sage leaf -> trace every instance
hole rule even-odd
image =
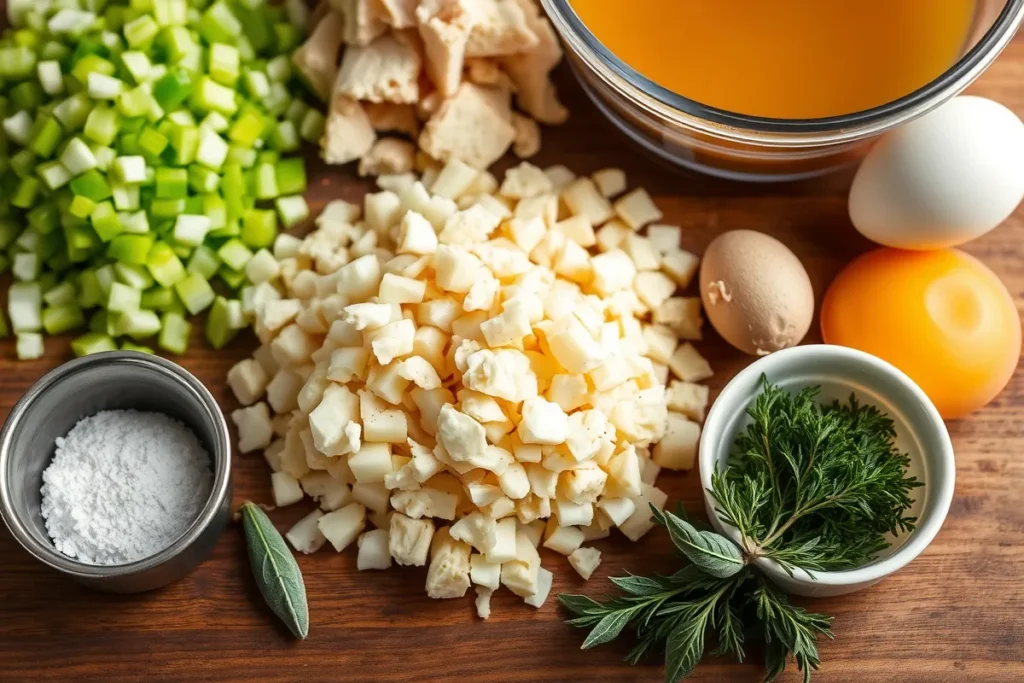
[[[597,623],[587,637],[580,648],[585,650],[613,640],[618,636],[631,619],[633,615],[633,610],[624,610],[608,614]]]
[[[693,620],[685,621],[671,632],[666,641],[666,662],[665,679],[666,683],[676,683],[690,674],[699,662],[703,655],[704,647],[704,636],[707,623],[707,613],[697,614]]]
[[[300,569],[284,540],[265,513],[254,503],[247,501],[242,505],[241,513],[251,568],[262,595],[270,608],[286,625],[295,637],[303,640],[308,634],[309,618],[305,587]]]
[[[708,531],[699,531],[686,521],[669,512],[664,512],[651,505],[652,513],[657,521],[666,527],[675,546],[694,564],[707,574],[719,578],[726,578],[735,574],[744,568],[745,562],[737,545],[721,535]]]
[[[600,610],[602,605],[594,600],[584,595],[572,594],[562,594],[558,596],[559,602],[565,609],[574,614],[579,615],[585,615],[591,610]]]
[[[663,592],[667,589],[663,582],[657,578],[651,577],[635,576],[634,575],[623,577],[610,577],[611,582],[625,592],[633,595],[644,596]]]

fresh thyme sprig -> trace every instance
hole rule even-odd
[[[581,595],[559,595],[560,603],[575,616],[567,623],[591,630],[582,647],[586,649],[616,639],[629,624],[636,630],[637,644],[625,658],[632,664],[655,649],[665,649],[667,683],[675,683],[690,673],[702,657],[709,632],[717,644],[712,654],[732,654],[743,661],[747,636],[755,635],[763,645],[767,682],[780,676],[792,656],[806,683],[820,664],[817,636],[831,637],[831,617],[794,606],[753,562],[762,556],[774,559],[790,573],[797,567],[807,570],[845,569],[865,565],[890,543],[885,536],[913,530],[916,519],[905,514],[913,502],[909,493],[921,483],[906,474],[910,458],[896,449],[893,422],[875,407],[859,405],[852,395],[847,404],[818,405],[818,388],[805,389],[793,397],[761,376],[762,391],[748,413],[752,421],[735,443],[734,450],[723,471],[713,473],[711,490],[721,520],[739,530],[743,542],[739,545],[722,535],[698,528],[679,515],[652,507],[653,518],[667,529],[675,547],[691,562],[671,576],[629,576],[610,579],[624,594],[596,601]]]
[[[817,402],[818,387],[805,388],[794,396],[761,376],[761,392],[748,413],[752,421],[736,441],[733,452],[724,470],[713,473],[711,492],[717,502],[718,515],[726,523],[737,528],[743,537],[743,549],[748,558],[769,557],[792,573],[793,568],[827,571],[854,568],[867,563],[890,544],[885,534],[897,534],[913,530],[917,519],[905,515],[912,502],[910,492],[922,483],[906,474],[910,458],[896,449],[893,421],[873,406],[860,405],[852,394],[848,402],[822,406]]]

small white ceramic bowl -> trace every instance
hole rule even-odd
[[[707,417],[700,444],[699,465],[707,512],[715,529],[739,542],[740,534],[735,528],[724,524],[715,513],[715,502],[709,491],[713,471],[727,460],[736,437],[750,422],[746,411],[756,398],[762,373],[773,383],[794,392],[808,386],[821,386],[821,401],[846,400],[852,391],[861,403],[875,405],[888,414],[895,424],[898,448],[910,456],[909,473],[925,483],[912,492],[915,501],[909,513],[918,519],[916,530],[890,540],[893,544],[869,565],[852,570],[808,573],[797,569],[791,578],[776,562],[763,558],[756,560],[757,565],[781,588],[792,594],[819,597],[842,595],[870,586],[905,566],[921,553],[936,535],[946,517],[953,495],[955,474],[954,453],[948,433],[938,411],[919,387],[906,375],[885,361],[860,351],[833,345],[806,345],[783,350],[757,360],[734,377],[719,395]]]

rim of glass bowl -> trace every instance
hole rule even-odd
[[[1024,0],[1007,0],[993,24],[980,40],[952,66],[930,83],[890,103],[847,115],[807,119],[783,119],[745,115],[705,105],[664,88],[633,69],[607,49],[589,30],[571,7],[569,0],[541,0],[562,37],[599,77],[620,90],[625,86],[635,101],[657,115],[706,133],[740,142],[808,146],[848,142],[875,135],[926,113],[965,88],[989,66],[1011,40],[1024,18]]]

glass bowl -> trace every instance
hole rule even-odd
[[[778,119],[743,115],[710,107],[665,89],[638,73],[605,48],[579,19],[568,0],[540,0],[565,46],[566,57],[582,86],[599,110],[619,129],[644,150],[674,165],[729,179],[751,181],[786,181],[816,176],[855,162],[862,156],[867,142],[883,133],[924,114],[961,92],[992,63],[1014,34],[1024,17],[1024,0],[979,0],[974,22],[960,59],[936,80],[891,103],[849,115],[812,119]]]

